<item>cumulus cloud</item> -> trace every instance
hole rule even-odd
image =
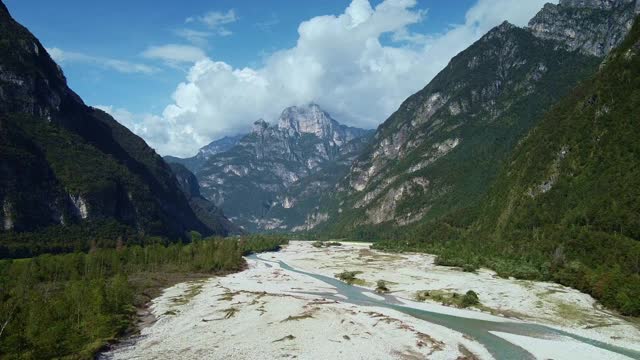
[[[94,107],[103,111],[109,114],[119,122],[144,139],[156,139],[154,142],[159,143],[170,141],[171,138],[167,132],[163,129],[165,122],[165,120],[159,116],[151,114],[134,114],[125,109],[116,107],[109,105],[95,105]],[[153,145],[154,141],[149,145]]]
[[[60,64],[76,62],[90,64],[100,67],[117,71],[123,73],[137,73],[150,74],[156,72],[158,69],[148,65],[110,58],[89,55],[77,52],[66,51],[56,47],[51,48],[47,48],[47,50],[54,61]]]
[[[178,85],[173,95],[173,103],[167,106],[159,119],[138,119],[136,123],[146,133],[141,135],[163,154],[190,156],[200,147],[217,137],[248,130],[252,121],[262,117],[273,122],[282,109],[290,105],[317,102],[341,122],[351,125],[372,128],[384,121],[408,96],[422,88],[458,53],[466,48],[493,27],[506,20],[522,27],[548,0],[479,0],[466,14],[465,23],[452,26],[439,34],[415,34],[410,26],[425,20],[425,12],[416,9],[416,0],[385,0],[373,8],[367,0],[353,0],[341,15],[318,16],[301,23],[298,28],[298,39],[295,47],[274,52],[265,59],[263,66],[256,68],[235,68],[220,60],[203,58],[192,66],[184,82]],[[212,25],[220,25],[221,14],[212,17]],[[235,19],[234,13],[225,17]]]
[[[176,44],[168,44],[160,46],[152,46],[146,49],[142,54],[146,58],[162,60],[166,62],[174,64],[181,63],[193,63],[206,58],[205,52],[196,46]]]
[[[226,12],[215,11],[211,11],[201,16],[190,17],[185,20],[186,23],[200,23],[204,25],[210,29],[214,30],[221,36],[228,36],[233,33],[224,26],[235,22],[239,19],[233,9],[231,9]]]

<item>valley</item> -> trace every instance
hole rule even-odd
[[[288,5],[280,11],[297,13],[278,27],[277,2],[236,2],[245,12],[238,16],[234,7],[203,12],[193,4],[165,4],[121,26],[108,20],[108,9],[98,15],[67,4],[52,8],[48,2],[0,0],[0,359],[323,359],[558,360],[640,359],[640,0],[513,0],[434,3],[416,0],[351,0],[348,6],[317,2],[312,10]],[[113,0],[132,12],[113,9],[117,20],[135,13],[139,4]],[[430,24],[432,9],[446,13],[442,25]],[[273,14],[269,25],[262,19],[238,25],[254,14]],[[93,55],[66,48],[75,42]],[[256,32],[282,42],[257,41]],[[154,22],[166,21],[163,31]]]
[[[464,359],[521,358],[640,359],[640,327],[603,309],[589,296],[572,289],[551,283],[498,278],[493,271],[483,269],[475,273],[464,272],[460,269],[433,265],[434,256],[424,254],[395,254],[371,250],[367,243],[343,243],[325,247],[314,247],[312,242],[293,241],[278,252],[247,257],[249,268],[241,273],[173,286],[153,301],[152,309],[157,321],[143,329],[140,336],[103,355],[104,359],[156,358],[161,359],[206,357],[233,358],[339,358],[372,359],[397,358]],[[465,308],[441,305],[441,301],[417,301],[418,292],[464,293],[471,290],[478,294],[479,303]],[[359,272],[356,286],[348,285],[334,277],[345,270]],[[383,280],[389,289],[383,293],[374,292],[378,280]]]

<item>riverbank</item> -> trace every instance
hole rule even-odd
[[[258,261],[248,260],[250,268],[244,272],[201,282],[182,283],[168,289],[154,301],[151,310],[158,319],[153,325],[142,330],[142,335],[133,346],[125,346],[106,354],[106,358],[121,359],[174,359],[205,358],[228,359],[275,359],[290,358],[313,359],[381,359],[396,358],[415,359],[428,357],[435,359],[476,358],[472,353],[488,359],[488,353],[477,343],[443,327],[433,325],[391,310],[373,307],[362,307],[330,300],[300,292],[332,292],[332,288],[321,282],[303,275],[287,272],[274,265]]]
[[[578,333],[585,336],[635,349],[640,351],[640,327],[635,323],[604,309],[590,296],[571,288],[554,283],[500,278],[492,270],[482,269],[474,273],[462,271],[456,268],[435,265],[435,256],[422,253],[387,253],[369,249],[370,243],[345,243],[341,246],[322,248],[309,247],[305,242],[292,242],[277,258],[292,266],[329,276],[344,271],[363,271],[357,277],[364,280],[363,287],[374,289],[378,280],[384,280],[393,295],[406,299],[415,299],[417,292],[427,290],[442,291],[448,293],[464,293],[471,290],[478,294],[481,306],[470,308],[476,312],[494,315],[508,319],[520,320],[548,325]],[[426,303],[436,304],[439,302],[426,300]]]
[[[108,358],[121,359],[229,358],[236,359],[258,358],[347,359],[425,358],[436,359],[491,359],[491,355],[481,344],[458,332],[387,308],[357,305],[331,299],[336,293],[335,288],[315,278],[283,269],[276,263],[248,259],[248,270],[224,277],[179,284],[168,289],[154,301],[151,310],[158,320],[151,326],[142,330],[142,336],[134,343],[106,354]],[[371,289],[379,279],[387,281],[389,290],[408,306],[463,317],[498,321],[517,321],[516,317],[561,327],[574,333],[632,349],[638,349],[640,334],[634,326],[595,308],[586,295],[559,288],[554,284],[538,283],[524,284],[520,281],[495,278],[485,270],[475,274],[434,266],[431,256],[422,254],[387,254],[368,250],[368,245],[359,243],[325,248],[313,248],[309,242],[292,242],[280,252],[260,255],[262,259],[284,262],[301,270],[332,276],[344,270],[363,271],[358,277]],[[510,334],[495,333],[500,337],[524,347],[537,357],[561,359],[579,354],[581,359],[623,359],[627,357],[564,338],[540,339]],[[462,292],[473,288],[479,295],[482,309],[466,310],[442,306],[433,302],[418,303],[410,300],[416,291],[436,288]],[[560,316],[567,303],[586,313],[575,320]],[[582,323],[595,320],[607,326],[587,328]],[[488,309],[497,309],[498,316],[491,315]],[[521,302],[531,297],[538,297],[534,302]],[[554,291],[541,297],[535,294]]]

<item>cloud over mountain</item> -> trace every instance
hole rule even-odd
[[[193,155],[199,147],[217,137],[245,130],[258,118],[274,119],[284,107],[313,101],[319,103],[337,119],[349,125],[372,128],[386,119],[404,99],[424,86],[445,66],[452,57],[475,41],[488,30],[506,20],[522,26],[548,1],[542,0],[479,0],[466,14],[464,24],[451,26],[446,32],[439,34],[418,34],[411,31],[411,25],[428,19],[426,12],[416,9],[416,0],[386,0],[374,7],[366,0],[353,0],[342,14],[318,16],[301,23],[298,28],[298,40],[294,47],[277,51],[268,56],[260,68],[235,68],[220,60],[209,58],[199,59],[189,70],[185,80],[178,85],[172,96],[173,103],[167,106],[160,117],[139,116],[132,120],[138,129],[147,129],[141,135],[163,154]],[[218,13],[189,20],[209,23],[214,28],[237,20],[235,13]]]

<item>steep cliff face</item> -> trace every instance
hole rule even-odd
[[[436,218],[475,203],[484,196],[506,157],[545,111],[580,81],[595,71],[605,54],[614,46],[618,45],[628,31],[636,8],[636,1],[619,0],[615,1],[562,1],[560,5],[546,5],[524,30],[506,22],[490,31],[477,42],[454,58],[424,89],[408,98],[393,115],[378,128],[371,144],[353,164],[348,175],[335,189],[336,195],[328,211],[329,219],[315,230],[343,234],[375,226],[399,226]]]
[[[102,111],[86,106],[76,94],[68,88],[63,73],[37,39],[26,29],[12,19],[6,8],[3,4],[0,8],[0,139],[0,191],[1,217],[4,230],[29,231],[52,225],[63,225],[114,220],[127,225],[138,233],[182,237],[187,230],[196,230],[207,234],[214,233],[195,216],[168,166],[145,142]]]
[[[333,119],[316,104],[310,104],[305,106],[288,108],[283,111],[276,125],[269,125],[264,119],[255,122],[251,133],[247,135],[228,151],[214,155],[206,162],[196,174],[200,182],[203,195],[217,204],[235,221],[249,230],[258,230],[289,229],[289,219],[268,215],[272,208],[281,206],[286,200],[284,194],[289,187],[303,179],[341,161],[344,155],[361,148],[361,139],[371,132],[365,130],[344,126]]]
[[[600,57],[605,55],[615,47],[619,45],[631,28],[635,16],[640,10],[640,6],[636,0],[561,0],[558,5],[548,4],[529,22],[529,29],[535,36],[556,41],[571,52],[576,50]]]

